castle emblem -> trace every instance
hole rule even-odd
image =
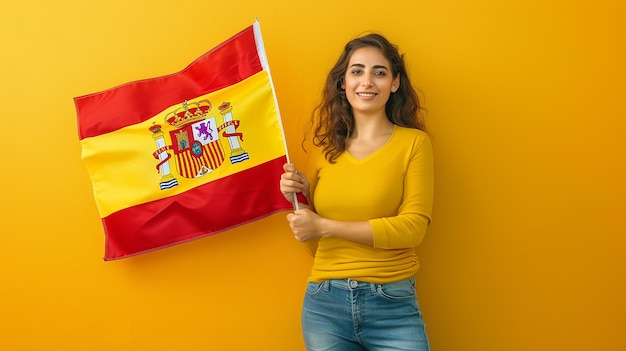
[[[177,177],[173,173],[170,165],[173,161],[177,175],[184,178],[197,178],[208,174],[217,168],[226,160],[221,138],[226,138],[230,152],[228,160],[231,164],[243,162],[249,159],[249,155],[241,146],[243,139],[243,134],[237,131],[240,124],[240,120],[233,120],[232,112],[233,108],[229,102],[224,102],[218,108],[221,121],[210,115],[212,108],[211,102],[207,99],[194,102],[183,102],[180,107],[168,112],[165,116],[165,123],[169,130],[168,134],[170,145],[166,144],[166,134],[158,123],[149,127],[158,149],[153,153],[153,157],[159,161],[156,167],[162,177],[159,185],[161,190],[169,189],[178,185]]]

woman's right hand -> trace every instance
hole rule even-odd
[[[280,183],[280,190],[285,198],[290,202],[294,202],[295,193],[302,193],[309,200],[310,184],[307,178],[303,175],[296,169],[294,165],[287,163],[283,165],[284,172],[281,176]]]

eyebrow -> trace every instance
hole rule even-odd
[[[373,68],[378,69],[382,69],[389,70],[389,68],[387,66],[383,65],[374,65]],[[367,67],[363,64],[359,63],[355,63],[350,66],[351,67],[355,67],[355,66],[360,68],[364,68]]]

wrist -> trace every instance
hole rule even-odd
[[[318,232],[320,237],[330,237],[332,233],[331,227],[332,225],[332,221],[328,219],[321,217],[319,217],[318,228]]]

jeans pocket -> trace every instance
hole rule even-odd
[[[309,295],[317,295],[323,288],[323,283],[308,282],[306,290],[306,294]]]
[[[389,300],[408,300],[416,298],[415,286],[412,279],[409,278],[401,281],[392,283],[384,284],[379,285],[378,291],[379,295]]]

